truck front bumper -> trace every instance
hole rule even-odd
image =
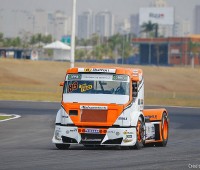
[[[136,128],[134,127],[126,127],[114,128],[112,127],[106,130],[106,133],[102,134],[101,132],[100,134],[100,129],[93,127],[95,128],[85,128],[85,132],[88,132],[86,133],[79,133],[78,128],[79,127],[73,127],[56,125],[52,142],[56,144],[74,144],[93,145],[112,145],[127,146],[131,146],[135,145],[136,141]]]

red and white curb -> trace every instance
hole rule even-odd
[[[8,121],[9,120],[16,119],[22,117],[20,115],[12,114],[8,114],[0,113],[0,116],[13,116],[11,118],[3,119],[5,120],[0,120],[0,122]]]

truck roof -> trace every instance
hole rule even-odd
[[[142,69],[134,68],[117,67],[109,66],[88,66],[86,67],[78,67],[70,68],[67,70],[67,74],[71,74],[86,73],[97,73],[101,74],[99,73],[112,74],[124,74],[130,76],[132,80],[136,81],[140,81],[141,80],[143,76],[143,72]]]

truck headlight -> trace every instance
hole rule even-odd
[[[55,139],[57,140],[61,140],[60,130],[55,130]]]

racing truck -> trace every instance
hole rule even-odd
[[[131,149],[139,149],[147,145],[158,146],[166,146],[168,141],[168,130],[169,122],[168,113],[165,108],[153,109],[144,109],[144,81],[142,69],[134,68],[112,67],[103,67],[91,66],[81,68],[77,67],[71,68],[67,70],[64,82],[60,82],[60,86],[63,86],[63,92],[62,96],[61,107],[58,111],[56,117],[54,134],[52,141],[58,149],[67,149],[71,146],[76,145],[84,145],[85,147],[94,146],[106,146],[106,145],[122,147],[127,147]]]

